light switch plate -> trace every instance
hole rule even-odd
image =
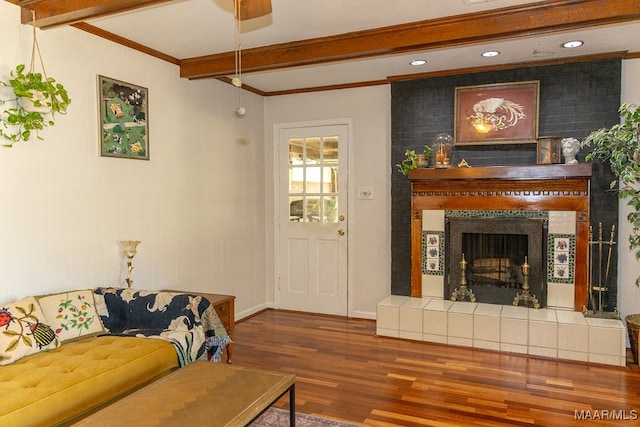
[[[373,200],[374,197],[373,192],[373,188],[371,187],[358,187],[358,191],[357,198],[361,200]]]

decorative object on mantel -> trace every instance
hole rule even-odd
[[[132,264],[132,260],[137,252],[137,245],[142,241],[120,241],[124,248],[124,253],[127,258],[127,265],[128,269],[127,273],[127,277],[125,280],[129,288],[133,287],[132,286],[133,280],[131,279],[131,275],[133,268]]]
[[[428,167],[430,158],[432,153],[431,146],[425,145],[422,153],[418,153],[414,150],[405,150],[405,157],[402,162],[396,165],[400,173],[406,176],[409,170],[417,168],[424,168]]]
[[[603,241],[603,230],[602,223],[598,223],[598,240],[593,240],[593,229],[590,225],[589,232],[589,245],[590,249],[589,256],[589,302],[592,310],[583,307],[583,315],[586,317],[608,318],[619,319],[619,313],[616,307],[613,312],[604,312],[603,294],[609,290],[608,285],[613,248],[615,244],[615,223],[611,228],[611,233],[608,241]],[[603,250],[604,245],[608,245],[606,259],[606,264],[603,270],[603,259],[604,255]],[[597,247],[597,270],[594,270],[596,259],[594,251]],[[597,305],[595,299],[594,292],[597,292],[598,298]],[[597,279],[597,286],[593,284]]]
[[[0,112],[0,135],[9,141],[2,144],[6,147],[12,147],[14,143],[22,141],[27,142],[33,134],[42,141],[39,133],[44,127],[53,126],[55,113],[66,114],[68,106],[71,101],[64,86],[51,77],[47,77],[36,36],[36,28],[33,24],[33,37],[31,59],[29,71],[25,73],[25,64],[17,65],[15,69],[10,72],[11,77],[8,82],[0,81],[0,86],[10,87],[15,97],[7,100],[0,99],[0,105],[8,104],[8,108]],[[43,73],[34,72],[36,51]],[[32,18],[35,22],[35,12]]]
[[[451,160],[453,152],[453,138],[449,134],[443,133],[438,133],[434,138],[432,145],[432,150],[435,154],[434,155],[434,168],[447,168],[451,167]]]
[[[457,164],[458,168],[471,168],[471,167],[465,159],[463,159]]]
[[[522,302],[528,303],[532,301],[534,309],[540,309],[540,303],[535,295],[530,294],[529,280],[529,276],[530,266],[527,258],[525,255],[525,260],[522,266],[523,278],[522,292],[516,295],[513,302],[513,306],[518,306]]]
[[[534,143],[538,137],[539,81],[525,81],[519,82],[460,87],[455,87],[454,136],[456,145],[507,144],[528,143]]]
[[[451,301],[463,300],[468,297],[470,302],[476,302],[476,298],[472,290],[467,287],[466,273],[466,269],[467,263],[464,257],[464,254],[462,254],[462,259],[460,262],[460,268],[461,274],[460,287],[454,290],[451,295]]]
[[[556,164],[561,163],[561,137],[544,137],[537,140],[537,164]]]
[[[580,142],[575,138],[562,138],[561,143],[562,153],[565,160],[564,164],[575,164],[579,163],[576,157],[580,147]]]

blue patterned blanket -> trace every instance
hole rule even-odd
[[[104,297],[107,313],[101,313],[101,320],[111,335],[140,336],[167,340],[172,343],[176,350],[180,366],[184,366],[196,360],[210,360],[219,363],[223,350],[231,341],[214,308],[207,299],[197,295],[171,292],[137,290],[125,288],[97,288],[95,292],[97,300]]]

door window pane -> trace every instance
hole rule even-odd
[[[290,197],[289,198],[289,222],[302,222],[304,217],[304,199],[299,196]]]
[[[306,162],[312,164],[320,164],[322,160],[321,155],[321,148],[322,142],[321,138],[308,138],[305,145],[306,147]]]
[[[331,137],[329,138],[324,138],[323,143],[323,156],[324,164],[333,164],[337,165],[338,161],[338,137]]]

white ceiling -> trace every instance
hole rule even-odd
[[[620,25],[557,33],[545,36],[523,37],[506,41],[473,44],[450,48],[407,53],[364,59],[254,73],[243,73],[243,83],[265,92],[271,92],[383,80],[389,77],[471,67],[523,62],[623,51],[640,52],[640,21]],[[267,16],[242,22],[240,40],[243,49],[345,33],[537,2],[532,0],[272,0],[273,13]],[[179,59],[183,59],[235,50],[236,44],[233,0],[178,0],[156,6],[108,17],[85,21],[92,25],[136,42]],[[578,38],[586,43],[580,49],[566,49],[561,47],[562,42]],[[483,58],[480,54],[486,50],[498,50],[502,54],[493,58]],[[427,59],[427,64],[420,67],[409,66],[409,61],[415,58]]]

